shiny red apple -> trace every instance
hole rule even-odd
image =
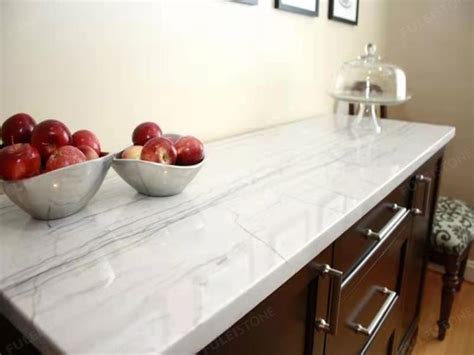
[[[165,164],[175,164],[177,156],[176,150],[172,142],[166,138],[160,137],[156,137],[148,141],[143,147],[141,155],[141,159],[143,160]]]
[[[10,145],[0,150],[0,179],[7,180],[18,180],[34,176],[40,173],[41,167],[41,160],[40,155],[37,149],[28,143],[19,143],[17,144]]]
[[[76,164],[86,161],[86,157],[79,149],[75,147],[70,145],[66,145],[58,148],[48,159],[46,165],[46,171],[48,172]]]
[[[177,165],[192,165],[196,164],[200,162],[204,159],[204,147],[202,142],[196,138],[192,136],[184,136],[175,143],[175,147],[177,152]]]
[[[66,126],[62,122],[55,120],[47,120],[38,124],[33,131],[31,139],[31,144],[37,148],[43,160],[46,161],[52,153],[53,154],[58,149],[63,146],[70,145],[72,140],[70,132]]]
[[[72,135],[72,145],[77,147],[82,146],[84,145],[89,146],[95,150],[98,155],[100,155],[101,151],[100,143],[99,140],[96,135],[92,132],[88,130],[79,130]]]
[[[1,135],[2,140],[5,145],[9,145],[19,143],[30,143],[31,137],[32,132],[36,125],[35,120],[29,115],[25,113],[19,113],[14,115],[9,118],[2,124]]]
[[[135,159],[139,160],[141,158],[141,154],[143,149],[143,146],[138,146],[134,145],[129,147],[122,152],[122,154],[121,158],[124,159]]]
[[[85,156],[87,160],[92,160],[97,159],[99,158],[99,154],[91,147],[87,145],[82,145],[77,147]]]
[[[162,136],[162,132],[160,127],[156,123],[152,122],[144,122],[137,126],[134,130],[132,136],[132,141],[134,145],[145,145],[149,140],[153,138]]]

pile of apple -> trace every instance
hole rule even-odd
[[[1,127],[1,136],[4,147],[0,151],[0,179],[7,180],[18,180],[31,177],[36,175],[90,160],[97,159],[101,154],[100,142],[93,132],[86,130],[80,130],[71,135],[70,131],[64,123],[56,120],[46,120],[36,124],[35,120],[29,115],[24,113],[18,113],[6,120]]]
[[[162,130],[156,123],[150,122],[143,122],[134,129],[132,136],[132,141],[134,145],[129,147],[122,152],[121,159],[137,159],[164,164],[188,166],[200,163],[204,158],[204,147],[202,142],[193,136],[180,136],[172,134],[162,134]]]

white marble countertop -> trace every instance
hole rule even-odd
[[[286,281],[381,200],[454,136],[454,128],[389,120],[382,120],[383,132],[379,135],[350,127],[348,118],[325,115],[207,144],[207,162],[200,174],[181,195],[167,198],[150,198],[137,194],[111,170],[102,188],[86,209],[72,217],[48,223],[32,219],[0,194],[0,312],[6,315],[46,353],[63,352],[72,354],[125,353],[150,353],[185,354],[197,352],[230,326]]]

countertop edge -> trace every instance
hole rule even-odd
[[[39,327],[36,327],[34,323],[19,310],[11,304],[0,290],[0,313],[24,335],[28,341],[44,354],[53,355],[60,354],[64,354],[65,352],[56,346],[55,342],[50,339]]]

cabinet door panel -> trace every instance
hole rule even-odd
[[[403,340],[408,333],[416,326],[424,280],[426,261],[426,254],[428,247],[428,240],[430,231],[430,227],[432,223],[431,219],[434,211],[439,182],[439,172],[441,164],[440,158],[429,161],[414,176],[410,184],[412,195],[412,210],[418,209],[421,213],[414,215],[412,233],[408,244],[407,253],[405,261],[406,265],[406,272],[404,276],[401,298],[402,298],[403,315],[402,315],[399,341]],[[425,181],[419,180],[422,175]]]
[[[397,322],[396,317],[397,313],[392,311],[388,314],[386,319],[383,320],[383,323],[377,333],[372,340],[368,343],[366,347],[360,354],[374,355],[388,354],[387,355],[395,354],[394,344],[396,336],[396,330],[393,325]]]

